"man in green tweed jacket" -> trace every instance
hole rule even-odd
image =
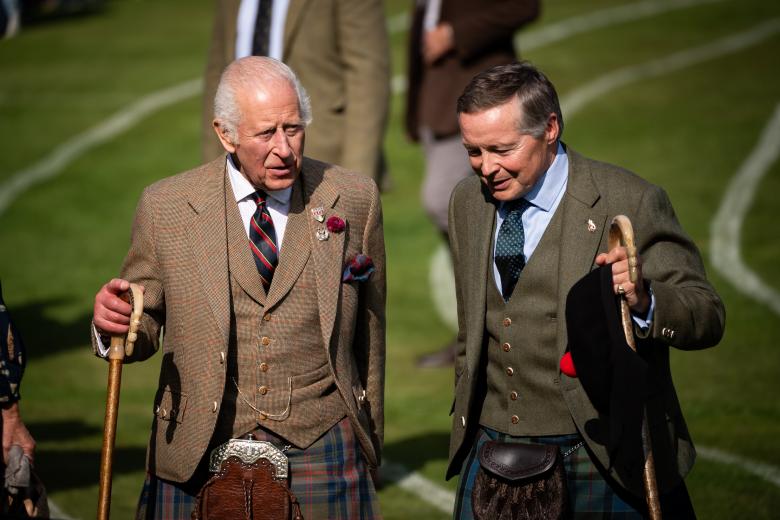
[[[541,72],[525,62],[494,67],[474,77],[457,103],[464,145],[476,175],[459,183],[450,201],[449,225],[456,280],[459,333],[448,478],[461,475],[455,518],[472,518],[471,492],[478,466],[476,451],[487,439],[558,444],[563,454],[573,513],[639,517],[643,508],[642,467],[622,467],[611,461],[606,443],[608,425],[592,405],[579,379],[563,374],[558,365],[567,347],[566,300],[571,286],[595,267],[611,264],[615,292],[626,295],[635,324],[635,332],[648,346],[645,356],[656,385],[647,405],[663,506],[684,517],[694,515],[682,480],[694,463],[695,453],[672,383],[669,365],[669,347],[690,350],[716,345],[723,334],[725,315],[721,301],[705,277],[700,254],[675,217],[671,203],[662,189],[621,168],[587,159],[562,143],[563,119],[554,87]],[[608,227],[614,215],[626,214],[633,223],[640,259],[637,284],[630,283],[624,247],[607,251]]]

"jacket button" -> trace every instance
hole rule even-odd
[[[511,345],[508,343],[503,343],[502,348],[504,352],[509,352],[511,349]]]
[[[463,427],[467,426],[466,425],[466,423],[465,416],[461,416],[461,422]]]
[[[213,401],[212,406],[212,412],[215,413],[217,412],[218,408],[218,403],[217,401]]]
[[[519,417],[517,415],[513,415],[511,418],[512,425],[513,424],[518,424],[519,420]]]
[[[264,372],[267,372],[269,368],[269,366],[267,363],[263,362],[259,365],[260,370]]]
[[[503,321],[503,325],[504,327],[508,327],[511,325],[512,321],[509,317],[505,317]]]
[[[513,376],[514,372],[513,368],[511,367],[507,367],[506,370],[506,374],[509,376]]]
[[[271,340],[269,337],[265,336],[261,338],[261,344],[262,346],[266,346],[270,345],[271,341]]]
[[[266,395],[268,392],[268,387],[266,386],[261,386],[258,388],[258,392],[262,395]]]
[[[518,398],[518,394],[516,391],[512,391],[510,394],[510,399],[514,401],[516,401]]]
[[[226,355],[224,351],[221,351],[220,354],[220,364],[224,364],[226,360]]]

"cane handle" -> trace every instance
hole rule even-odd
[[[134,348],[134,344],[137,339],[137,332],[140,326],[143,309],[143,292],[138,284],[131,283],[129,290],[119,296],[133,307],[131,311],[129,329],[126,334],[112,335],[108,355],[108,359],[118,359],[122,360],[127,356],[132,355]]]
[[[638,277],[637,267],[638,263],[637,256],[637,250],[635,246],[633,228],[629,219],[624,215],[618,215],[613,218],[610,227],[608,245],[610,251],[619,246],[625,246],[629,268],[629,280],[635,284]]]

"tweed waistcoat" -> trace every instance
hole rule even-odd
[[[557,211],[523,271],[508,303],[504,301],[496,286],[492,262],[488,263],[485,325],[487,341],[487,391],[480,418],[480,424],[514,436],[533,436],[575,433],[575,427],[559,386],[555,381],[558,374],[557,327],[558,281],[555,275],[558,271],[561,228],[561,211]]]

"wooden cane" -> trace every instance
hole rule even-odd
[[[132,354],[133,348],[143,311],[143,294],[139,285],[130,284],[130,290],[120,297],[132,305],[129,329],[127,335],[112,335],[107,357],[109,361],[109,370],[103,441],[101,453],[98,512],[97,516],[98,520],[109,520],[112,479],[112,467],[120,393],[122,366],[125,356]]]
[[[643,412],[642,431],[642,443],[644,458],[643,479],[648,510],[651,520],[662,520],[659,495],[657,484],[655,468],[651,439],[649,432],[646,408]],[[630,220],[625,215],[618,215],[612,221],[609,233],[609,251],[619,246],[624,246],[626,250],[629,268],[629,278],[632,284],[636,284],[638,275],[637,270],[638,263],[633,230]],[[633,322],[625,295],[620,296],[620,308],[622,325],[626,340],[631,349],[636,352],[636,344],[633,330]]]

